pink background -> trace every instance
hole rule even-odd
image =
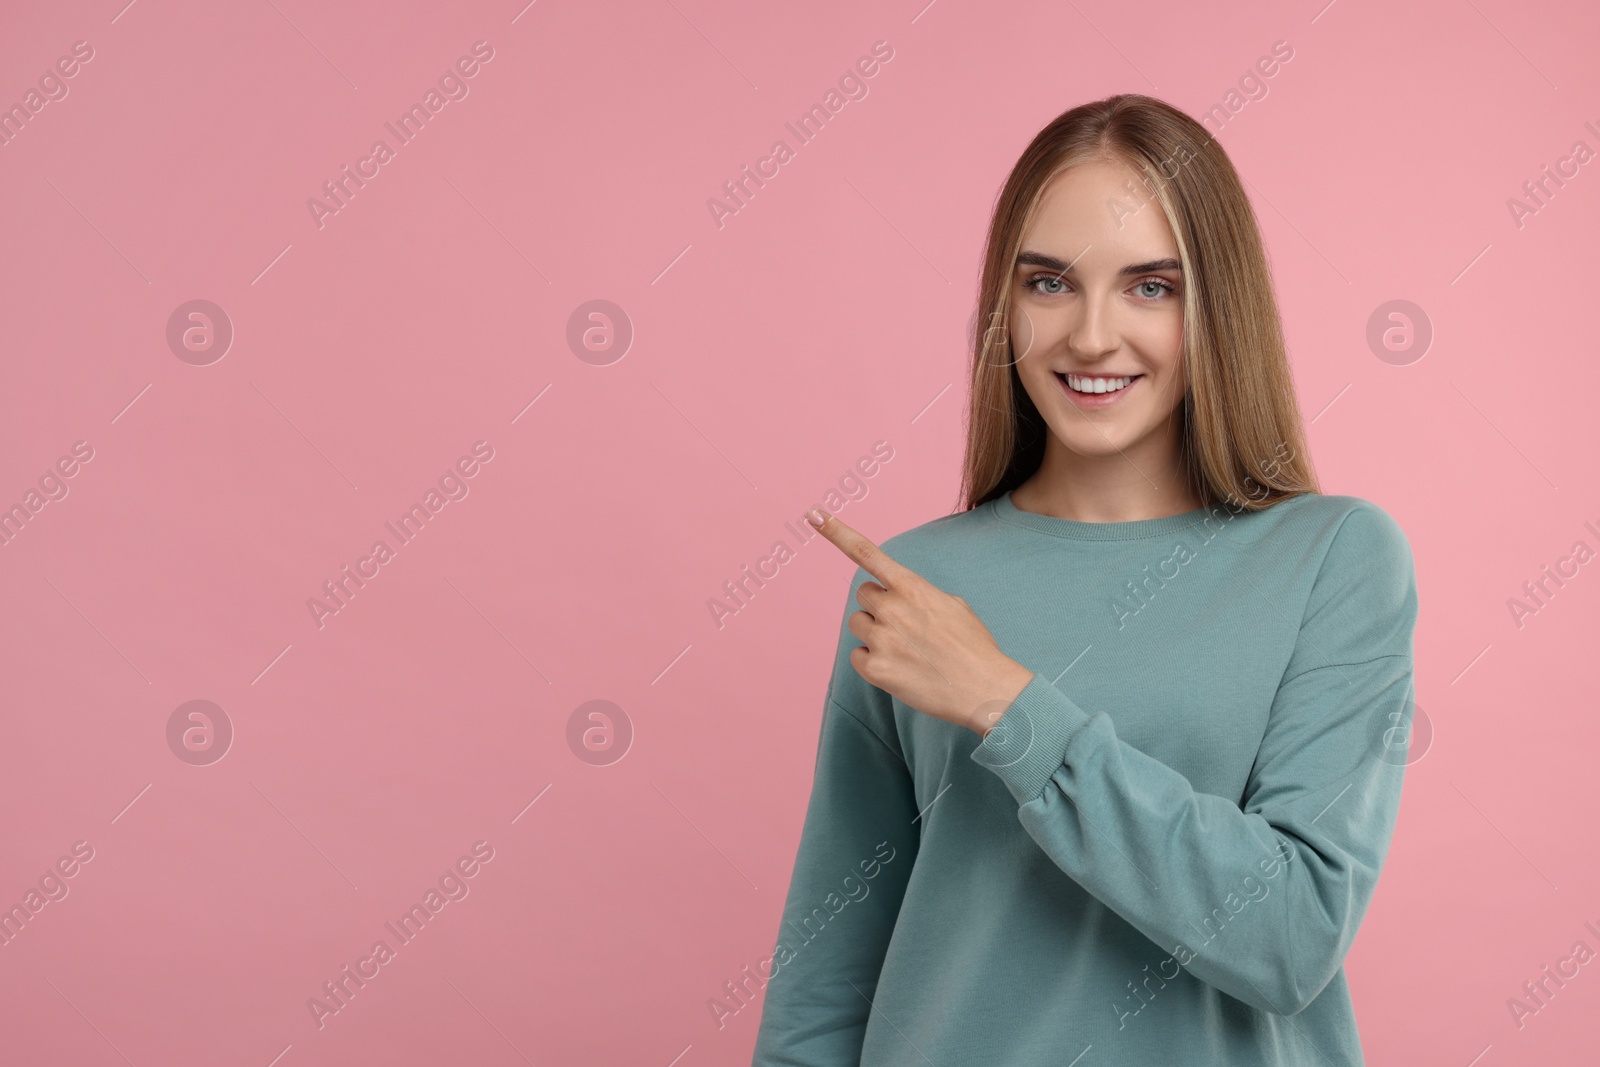
[[[1578,1064],[1593,1056],[1600,963],[1589,964],[1519,1029],[1506,1003],[1600,924],[1595,642],[1600,563],[1589,563],[1519,628],[1506,602],[1600,525],[1593,278],[1600,162],[1590,162],[1519,228],[1507,203],[1580,140],[1600,150],[1600,12],[1582,3],[1079,4],[856,3],[756,6],[689,1],[408,4],[109,2],[8,6],[0,21],[0,105],[17,102],[81,39],[95,54],[0,152],[4,381],[0,397],[0,508],[19,503],[79,440],[94,454],[1,551],[0,906],[17,904],[79,840],[94,855],[0,952],[0,1061],[86,1064],[748,1064],[759,1006],[716,1028],[706,1001],[771,949],[810,786],[822,700],[852,564],[823,541],[806,546],[719,628],[707,606],[881,440],[894,449],[840,516],[880,540],[952,509],[961,462],[967,329],[987,213],[1006,173],[1037,128],[1071,105],[1122,91],[1151,92],[1199,116],[1284,40],[1295,54],[1216,132],[1249,184],[1272,258],[1314,458],[1326,489],[1379,502],[1409,533],[1418,569],[1417,697],[1436,734],[1409,774],[1395,848],[1348,966],[1370,1063]],[[479,840],[495,851],[453,901],[319,1029],[307,1004]],[[306,606],[480,440],[494,451],[454,500],[320,628]],[[168,317],[196,298],[220,305],[235,331],[222,359],[193,366],[167,346]],[[168,745],[167,722],[190,699],[220,705],[235,733],[224,759],[194,766]],[[614,701],[635,733],[621,761],[591,766],[568,744],[568,719],[588,700]],[[784,130],[880,39],[894,55],[810,145]],[[1366,341],[1374,310],[1399,298],[1419,305],[1435,332],[1424,358],[1385,362]],[[494,55],[408,145],[384,130],[480,40]],[[580,360],[566,340],[574,310],[597,298],[621,307],[635,332],[627,353]],[[719,229],[705,203],[782,137],[796,156]],[[305,203],[382,137],[396,155],[320,229]]]

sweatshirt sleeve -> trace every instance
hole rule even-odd
[[[1412,553],[1400,527],[1379,507],[1362,500],[1340,521],[1310,592],[1292,655],[1276,694],[1242,801],[1196,791],[1184,775],[1118,738],[1109,715],[1088,712],[1037,673],[970,756],[1002,779],[1019,804],[1018,819],[1052,861],[1201,980],[1258,1009],[1291,1016],[1311,1003],[1339,971],[1374,891],[1398,813],[1404,761],[1385,745],[1413,712],[1413,636],[1417,607]],[[1217,696],[1218,713],[1227,714],[1226,691]]]
[[[836,1067],[858,1063],[879,975],[919,845],[920,827],[911,777],[898,740],[888,695],[862,680],[848,660],[850,650],[860,644],[842,621],[840,642],[823,710],[811,793],[772,958],[759,966],[768,983],[751,1067]],[[858,568],[849,595],[868,574]],[[844,620],[856,609],[847,601]]]

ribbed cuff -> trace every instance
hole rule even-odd
[[[972,751],[970,758],[995,773],[1005,784],[1020,804],[1029,803],[1041,795],[1057,769],[1063,765],[1068,744],[1092,716],[1036,672],[1033,677],[1001,716],[997,724]]]

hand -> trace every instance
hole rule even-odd
[[[1001,652],[990,631],[962,597],[950,595],[893,559],[866,537],[818,508],[806,514],[818,531],[877,581],[862,582],[855,596],[868,610],[858,610],[849,617],[847,629],[865,644],[851,651],[850,663],[863,679],[921,712],[984,735],[995,726],[1001,716],[1032,678],[1033,672]]]

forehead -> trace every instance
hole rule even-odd
[[[1178,257],[1177,245],[1163,211],[1145,185],[1142,173],[1124,162],[1099,160],[1076,165],[1054,177],[1044,188],[1034,214],[1023,234],[1023,250],[1048,253],[1069,261],[1082,255],[1077,264],[1085,267],[1098,261],[1114,268],[1128,261]]]

